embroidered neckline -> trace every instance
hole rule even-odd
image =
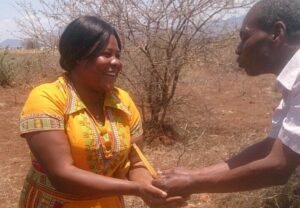
[[[61,86],[65,86],[69,95],[69,99],[68,101],[66,111],[65,109],[66,114],[70,114],[74,113],[83,109],[87,109],[86,105],[84,104],[70,80],[67,73],[64,73],[63,75],[58,78],[59,82],[63,85]],[[131,113],[128,108],[121,100],[118,96],[118,92],[119,90],[118,88],[114,88],[113,90],[105,95],[104,102],[104,108],[110,107],[113,108],[123,111],[125,113],[130,116],[132,114]]]

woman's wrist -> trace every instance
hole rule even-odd
[[[131,183],[132,189],[130,190],[132,190],[130,194],[131,195],[137,196],[139,197],[141,196],[142,188],[143,184],[136,181],[130,181]]]
[[[137,168],[139,169],[135,169],[131,171],[130,170],[129,176],[129,180],[132,181],[139,183],[145,184],[147,185],[151,185],[153,180],[153,178],[148,171],[144,168]]]

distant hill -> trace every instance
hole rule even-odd
[[[240,28],[242,24],[244,17],[245,16],[239,16],[237,17],[233,17],[223,20],[216,20],[214,23],[214,21],[209,24],[208,25],[206,29],[207,29],[207,33],[211,36],[215,37],[220,35],[225,34],[229,32],[238,31]]]
[[[4,48],[8,47],[9,48],[21,48],[22,46],[22,41],[18,39],[7,39],[1,42],[0,43],[0,48]]]

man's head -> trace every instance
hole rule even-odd
[[[300,0],[261,0],[252,7],[246,16],[243,23],[240,33],[241,42],[240,43],[236,50],[240,67],[244,68],[249,75],[257,75],[267,73],[272,73],[276,74],[280,72],[284,66],[294,53],[300,44]]]

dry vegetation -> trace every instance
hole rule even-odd
[[[204,166],[227,159],[247,146],[265,137],[268,131],[273,110],[280,98],[279,94],[274,90],[274,77],[270,75],[255,77],[249,77],[235,67],[234,60],[234,46],[237,40],[232,40],[226,45],[209,45],[206,49],[214,52],[204,57],[192,57],[190,63],[185,65],[176,92],[176,98],[172,103],[166,118],[166,125],[160,130],[155,130],[146,124],[145,133],[147,144],[145,150],[147,156],[157,169],[164,169],[177,166],[199,167]],[[6,208],[16,207],[17,200],[22,183],[29,165],[29,151],[23,139],[18,136],[18,116],[28,93],[32,87],[47,80],[52,80],[61,72],[58,66],[57,53],[53,52],[27,51],[2,51],[0,56],[5,58],[0,67],[1,72],[5,71],[9,76],[7,84],[0,88],[0,141],[1,147],[0,156],[2,160],[0,167],[0,195],[1,207]],[[299,207],[299,198],[294,193],[299,177],[295,174],[287,186],[242,193],[226,194],[193,195],[189,207],[208,208],[226,207],[233,208],[241,207],[246,208],[255,208],[259,207],[274,208]],[[145,207],[141,200],[131,197],[126,197],[128,207]],[[131,90],[123,79],[119,84]],[[136,102],[140,105],[139,98],[135,96]],[[125,73],[130,74],[125,68]]]

